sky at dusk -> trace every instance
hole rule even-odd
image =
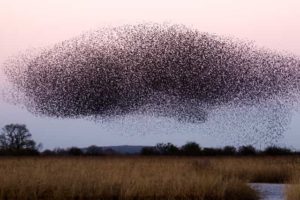
[[[123,1],[79,0],[0,0],[0,91],[5,91],[5,78],[1,69],[2,63],[10,57],[28,49],[45,47],[73,37],[90,30],[94,30],[100,27],[149,22],[184,24],[204,32],[233,37],[253,42],[258,46],[291,53],[295,55],[300,55],[300,2],[296,0],[254,0],[250,1],[230,0],[191,0],[187,1],[171,0],[154,0],[150,1],[134,0]],[[9,104],[0,98],[0,128],[9,123],[25,123],[31,131],[35,140],[42,143],[45,148],[76,146],[82,147],[94,144],[103,146],[108,145],[153,145],[159,142],[170,142],[181,145],[188,141],[195,141],[204,146],[214,146],[233,145],[234,143],[217,134],[211,128],[215,120],[219,120],[218,116],[214,116],[206,124],[189,124],[179,123],[172,119],[156,118],[149,116],[130,116],[120,119],[114,119],[104,122],[91,121],[84,119],[57,119],[36,116],[17,105]],[[289,147],[300,149],[300,113],[294,110],[290,125],[283,137],[278,144]]]

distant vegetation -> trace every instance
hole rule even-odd
[[[140,148],[132,152],[126,152],[107,147],[105,148],[93,145],[86,148],[71,147],[69,148],[56,148],[52,150],[48,149],[41,151],[42,145],[35,142],[32,138],[31,134],[25,125],[17,124],[10,124],[3,127],[0,136],[0,156],[7,156],[15,155],[17,156],[24,155],[61,156],[93,156],[116,155],[133,155],[156,156],[162,155],[167,156],[251,156],[268,155],[272,156],[283,155],[300,155],[300,152],[292,150],[288,148],[275,146],[270,146],[262,150],[256,150],[252,145],[245,146],[241,146],[237,148],[233,146],[226,146],[222,148],[211,148],[201,147],[197,142],[188,142],[180,147],[177,146],[171,143],[159,143],[155,146],[145,146],[147,147],[137,146]]]
[[[189,142],[184,145],[180,147],[178,147],[170,143],[160,143],[153,147],[146,147],[141,150],[141,155],[165,155],[188,156],[251,156],[268,155],[272,156],[281,155],[300,155],[300,152],[294,151],[290,149],[282,147],[272,146],[267,147],[263,150],[258,150],[254,148],[254,147],[250,145],[246,146],[241,146],[238,148],[231,146],[226,146],[223,148],[201,148],[200,145],[194,142]]]
[[[300,152],[294,151],[290,149],[281,147],[273,146],[268,147],[261,151],[256,149],[252,145],[246,146],[242,146],[238,148],[231,146],[226,146],[222,148],[201,148],[198,143],[193,142],[189,142],[184,145],[180,147],[170,143],[160,143],[154,146],[143,147],[140,152],[136,153],[128,153],[120,151],[115,150],[111,148],[104,148],[96,146],[92,146],[85,148],[72,147],[63,149],[64,148],[57,148],[53,150],[48,149],[41,152],[40,151],[40,155],[49,156],[96,156],[119,155],[132,155],[155,156],[265,156],[263,155],[270,156],[299,155],[300,155]]]

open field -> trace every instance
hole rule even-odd
[[[212,200],[256,200],[259,196],[245,183],[252,182],[261,182],[284,183],[295,182],[300,183],[300,157],[212,157],[143,157],[134,156],[130,157],[22,157],[0,158],[0,199],[125,199],[189,199]],[[300,186],[293,186],[288,189],[288,195],[289,200],[299,199]]]

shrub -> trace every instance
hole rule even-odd
[[[76,147],[72,147],[67,150],[68,154],[69,155],[74,156],[78,156],[83,155],[83,153],[81,149]]]
[[[170,143],[160,143],[155,146],[157,147],[155,147],[159,154],[164,155],[178,155],[180,151],[176,146]]]
[[[100,147],[98,147],[94,145],[90,146],[86,149],[85,155],[92,156],[103,155],[103,149]]]
[[[193,156],[201,155],[201,147],[195,142],[189,142],[187,143],[181,147],[181,151],[184,155]]]
[[[273,146],[269,146],[271,147],[267,147],[263,152],[264,154],[269,155],[291,155],[292,153],[292,151],[290,149],[286,148],[279,147]]]
[[[247,156],[251,155],[255,155],[257,154],[256,150],[253,146],[249,145],[247,146],[242,146],[240,147],[238,152],[240,156],[241,155]]]
[[[236,148],[232,146],[225,146],[223,149],[223,154],[226,155],[235,155],[237,152]]]
[[[144,147],[143,149],[142,147],[141,154],[142,155],[159,155],[159,154],[158,150],[154,147]]]
[[[202,152],[202,155],[209,156],[213,156],[222,155],[223,153],[222,149],[218,148],[204,148]]]

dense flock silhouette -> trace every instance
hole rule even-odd
[[[173,118],[182,122],[195,123],[205,122],[211,112],[223,107],[228,107],[245,109],[255,107],[264,110],[255,120],[261,119],[260,124],[270,123],[276,127],[270,132],[264,132],[268,138],[277,137],[283,132],[288,116],[287,111],[290,106],[297,102],[300,63],[298,57],[257,47],[253,44],[232,38],[206,33],[181,25],[144,23],[143,24],[101,28],[97,30],[88,32],[50,47],[42,49],[37,53],[20,55],[10,59],[5,64],[4,69],[9,81],[13,85],[11,93],[22,96],[20,103],[26,106],[33,113],[52,117],[71,118],[89,117],[102,119],[131,114],[150,114],[156,116]]]

